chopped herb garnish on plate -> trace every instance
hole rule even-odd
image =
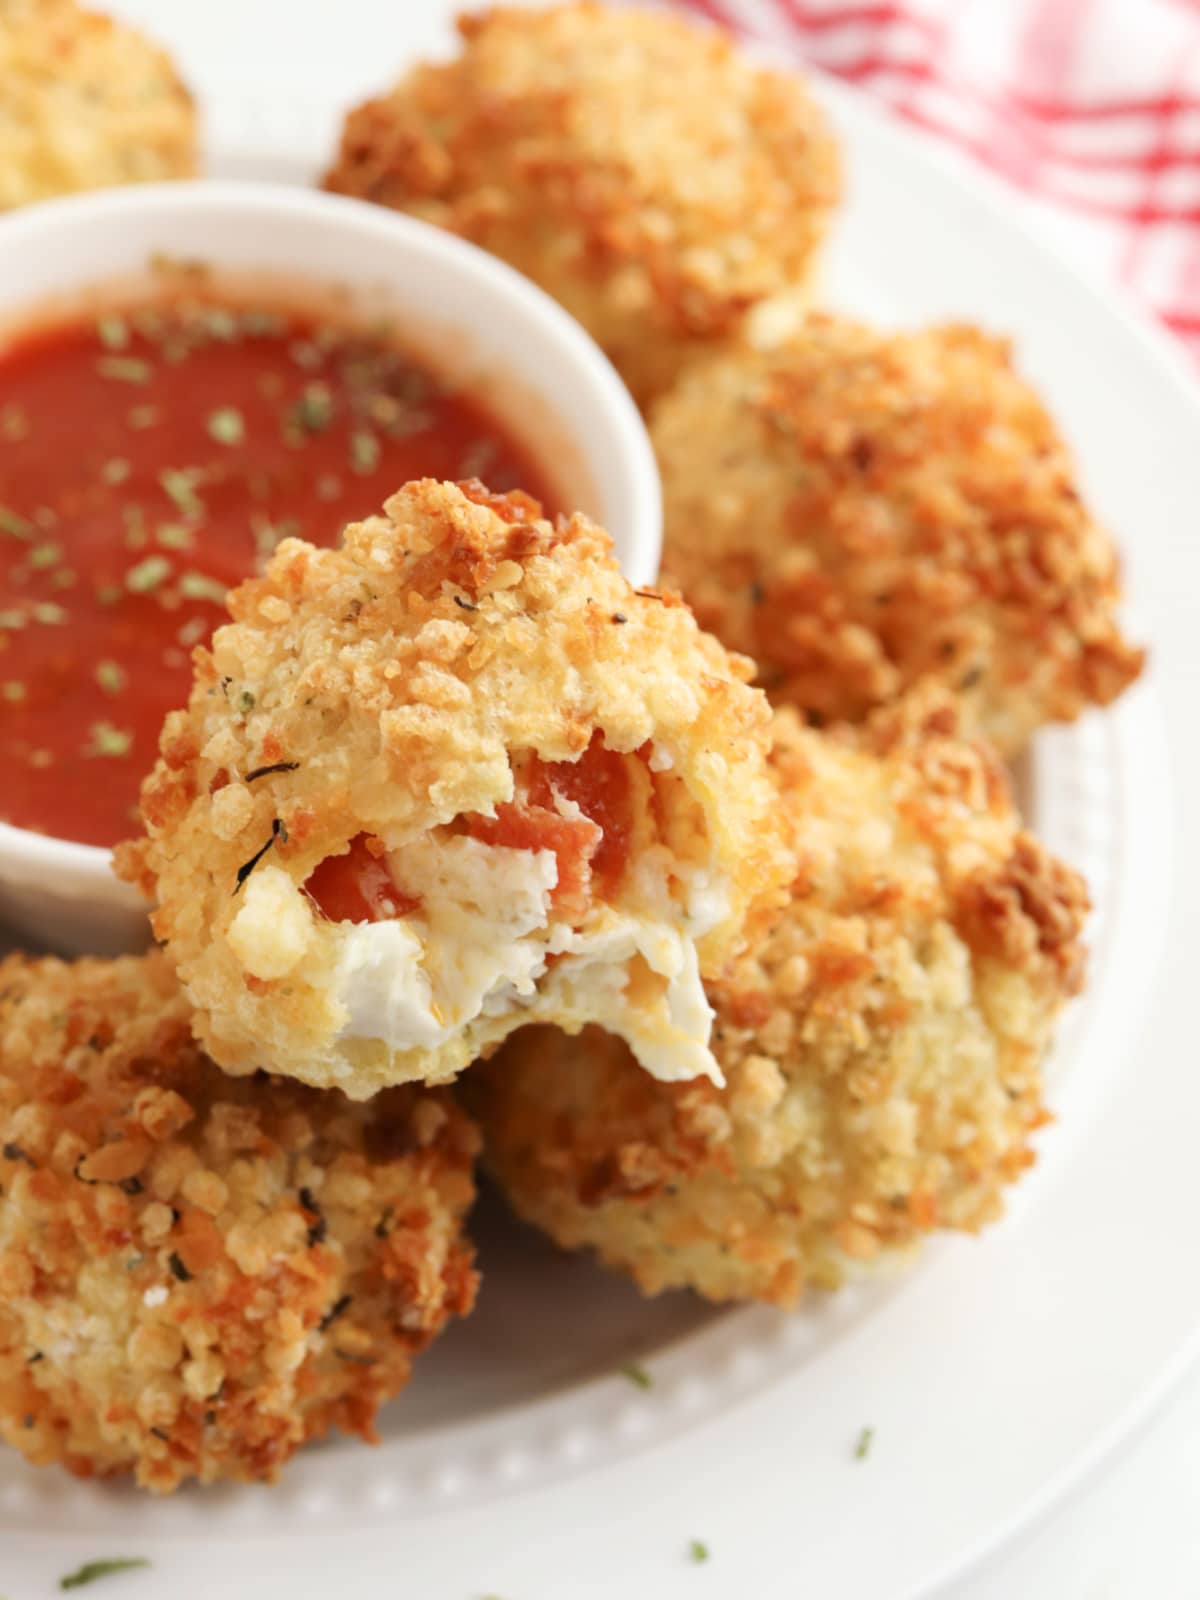
[[[96,758],[118,758],[128,754],[132,746],[132,734],[107,722],[102,721],[92,725],[91,731],[92,737],[91,743],[84,750],[85,756]]]
[[[151,1563],[145,1558],[109,1558],[84,1563],[76,1571],[61,1578],[59,1586],[61,1590],[69,1590],[85,1586],[95,1581],[130,1570],[149,1567]]]
[[[695,1564],[704,1564],[710,1559],[710,1550],[706,1543],[698,1539],[693,1538],[689,1544],[689,1559]]]
[[[210,413],[207,423],[208,433],[213,440],[221,444],[232,447],[242,443],[245,438],[245,425],[242,413],[236,407],[223,406]]]
[[[620,1368],[620,1373],[637,1387],[643,1390],[649,1390],[652,1386],[653,1381],[648,1371],[638,1363],[627,1363]]]
[[[30,550],[28,558],[30,566],[36,570],[43,570],[55,565],[61,560],[63,553],[62,547],[56,543],[48,541],[35,546]]]
[[[853,1454],[856,1460],[866,1460],[872,1446],[875,1429],[870,1426],[864,1426],[861,1431]]]
[[[153,372],[150,363],[143,359],[134,357],[111,356],[100,358],[97,362],[97,369],[101,376],[126,383],[141,385],[149,383]]]
[[[42,625],[55,626],[65,625],[69,619],[67,611],[62,607],[52,602],[42,602],[35,605],[32,609],[34,620]]]

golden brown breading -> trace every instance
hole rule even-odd
[[[504,7],[460,19],[463,53],[449,64],[417,66],[390,93],[351,112],[327,187],[413,213],[481,245],[530,276],[567,308],[605,349],[641,404],[668,385],[687,360],[740,333],[747,315],[766,301],[799,304],[839,189],[837,150],[824,118],[797,77],[755,67],[713,29],[651,13],[574,4],[536,10]]]
[[[1044,722],[1074,719],[1089,704],[1108,704],[1140,673],[1144,653],[1123,639],[1116,616],[1118,572],[1114,547],[1081,500],[1070,453],[1040,401],[1012,368],[1009,346],[968,327],[947,326],[888,336],[822,314],[777,349],[731,355],[690,376],[657,406],[651,427],[666,492],[665,570],[695,608],[699,620],[731,647],[753,655],[771,697],[827,719],[857,720],[923,678],[945,684],[963,697],[969,726],[1011,756]]]
[[[194,104],[168,56],[139,33],[97,13],[82,10],[69,0],[2,0],[0,16],[0,210],[72,192],[135,182],[191,177],[198,161]]]
[[[614,562],[607,534],[582,517],[541,521],[531,500],[426,480],[405,486],[379,516],[350,527],[336,552],[285,540],[265,573],[229,596],[234,621],[198,654],[190,708],[166,719],[158,764],[141,795],[148,838],[120,852],[120,869],[160,903],[153,922],[198,1009],[197,1036],[227,1070],[270,1068],[362,1097],[393,1081],[447,1079],[523,1021],[545,1020],[575,1029],[594,1019],[625,1033],[648,1068],[678,1077],[715,1069],[705,1046],[710,1018],[697,971],[714,972],[737,948],[747,915],[779,902],[791,871],[765,765],[770,713],[760,692],[745,686],[750,667],[701,633],[677,596],[631,590]]]
[[[910,1244],[933,1228],[977,1229],[1000,1214],[1002,1190],[1033,1160],[1029,1136],[1043,1121],[1041,1066],[1058,1008],[1080,983],[1086,894],[1080,879],[1019,828],[996,758],[951,736],[955,713],[945,698],[925,697],[867,728],[862,743],[804,728],[789,710],[779,713],[775,760],[801,860],[790,909],[725,980],[709,989],[717,1010],[716,1049],[728,1086],[660,1084],[634,1069],[621,1043],[593,1029],[574,1041],[542,1029],[520,1034],[463,1082],[463,1094],[484,1128],[485,1158],[516,1210],[568,1248],[591,1247],[610,1265],[628,1270],[646,1292],[688,1286],[715,1300],[753,1298],[788,1304],[810,1283],[832,1287],[848,1266]]]
[[[462,1223],[472,1200],[477,1131],[445,1095],[411,1088],[390,1091],[365,1107],[273,1079],[229,1080],[203,1056],[189,1034],[189,1009],[164,958],[157,954],[108,962],[6,959],[0,970],[0,1434],[36,1464],[61,1463],[81,1477],[133,1472],[142,1487],[166,1492],[188,1479],[271,1479],[299,1446],[335,1427],[373,1439],[375,1411],[407,1383],[413,1359],[452,1317],[470,1311],[477,1283]]]

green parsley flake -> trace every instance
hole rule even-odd
[[[855,1460],[863,1460],[867,1458],[872,1445],[875,1429],[870,1426],[866,1426],[861,1430],[854,1453]]]
[[[165,557],[156,554],[147,557],[130,569],[125,576],[125,586],[131,593],[149,593],[159,586],[171,575],[171,564]]]
[[[23,540],[30,538],[32,531],[32,526],[28,521],[6,506],[0,505],[0,534]]]
[[[638,1363],[628,1363],[620,1368],[620,1374],[641,1390],[649,1390],[652,1386],[653,1381],[648,1371]]]
[[[104,483],[110,486],[116,486],[124,482],[130,477],[132,469],[130,462],[123,458],[111,458],[104,463],[101,469],[101,476]]]
[[[202,323],[204,329],[213,340],[225,343],[232,343],[237,335],[237,320],[234,313],[225,307],[211,306],[204,309]]]
[[[185,517],[200,518],[205,515],[205,506],[196,493],[196,485],[204,478],[203,470],[194,468],[166,469],[159,474],[159,482],[164,491]]]
[[[123,508],[122,515],[125,527],[124,543],[127,549],[134,551],[144,549],[148,542],[148,534],[146,529],[144,512],[139,504],[133,504]]]
[[[32,610],[35,621],[47,625],[65,625],[68,620],[68,613],[63,607],[51,602],[43,602],[35,605]]]
[[[247,690],[242,690],[239,695],[238,706],[240,713],[244,716],[248,715],[254,708],[256,701],[255,695],[251,692]]]
[[[63,551],[61,545],[48,541],[35,546],[29,551],[29,565],[36,570],[42,570],[53,566],[62,559]]]
[[[369,474],[374,471],[378,464],[380,455],[380,445],[378,439],[371,433],[365,430],[356,430],[351,437],[351,466],[355,472],[364,475]]]
[[[216,442],[231,447],[242,443],[245,438],[245,426],[242,412],[234,407],[225,406],[217,409],[210,413],[207,423],[208,434]]]
[[[194,543],[192,532],[180,523],[165,523],[158,527],[155,534],[156,543],[165,548],[178,550],[191,548]]]
[[[0,684],[0,698],[9,703],[19,703],[25,701],[27,697],[26,685],[22,682],[14,680]]]
[[[111,351],[120,351],[128,346],[130,336],[128,325],[123,317],[116,315],[108,315],[98,319],[96,331],[102,346]]]
[[[76,1571],[61,1578],[59,1586],[62,1591],[85,1586],[99,1579],[134,1569],[150,1567],[151,1563],[145,1558],[110,1558],[83,1563]]]
[[[311,370],[318,368],[322,362],[322,354],[319,348],[310,341],[301,340],[293,342],[289,349],[289,354],[293,362],[302,369]]]
[[[695,1564],[702,1564],[708,1562],[710,1558],[710,1550],[706,1543],[698,1539],[693,1538],[689,1544],[689,1559]]]
[[[286,326],[285,319],[278,313],[252,309],[244,311],[241,315],[241,328],[243,333],[250,337],[263,337],[276,336],[282,333]]]
[[[319,383],[311,383],[306,386],[300,398],[290,414],[290,420],[306,432],[317,433],[324,431],[332,422],[334,407],[332,394],[326,385]]]
[[[84,749],[84,756],[91,757],[118,758],[127,755],[131,750],[133,739],[132,733],[104,721],[91,724],[92,743]]]
[[[180,591],[185,598],[199,600],[207,600],[219,605],[224,605],[227,592],[226,586],[216,579],[202,573],[189,571],[182,574],[179,583]]]
[[[127,673],[118,663],[106,659],[99,662],[94,671],[94,677],[100,688],[107,694],[117,696],[123,691],[127,683]]]
[[[114,356],[101,358],[97,362],[97,369],[101,376],[123,382],[141,385],[149,383],[152,375],[152,370],[149,362],[139,358]]]

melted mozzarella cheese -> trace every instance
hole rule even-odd
[[[438,1047],[463,1030],[478,1037],[479,1049],[526,1021],[556,1024],[573,1032],[593,1022],[624,1038],[645,1070],[665,1082],[705,1075],[719,1084],[724,1080],[708,1046],[713,1014],[701,982],[695,941],[727,914],[728,896],[722,886],[700,871],[682,875],[683,894],[672,896],[665,873],[641,874],[636,909],[598,906],[582,930],[554,919],[550,898],[558,876],[555,854],[485,844],[464,835],[438,839],[426,835],[391,850],[388,861],[397,882],[421,901],[421,911],[402,919],[336,927],[334,984],[344,1037],[379,1039],[392,1051]]]

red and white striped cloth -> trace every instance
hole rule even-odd
[[[958,145],[1024,192],[1062,244],[1093,267],[1116,277],[1184,339],[1200,362],[1200,0],[857,0],[668,0],[672,4],[774,44],[876,96],[908,120]]]

